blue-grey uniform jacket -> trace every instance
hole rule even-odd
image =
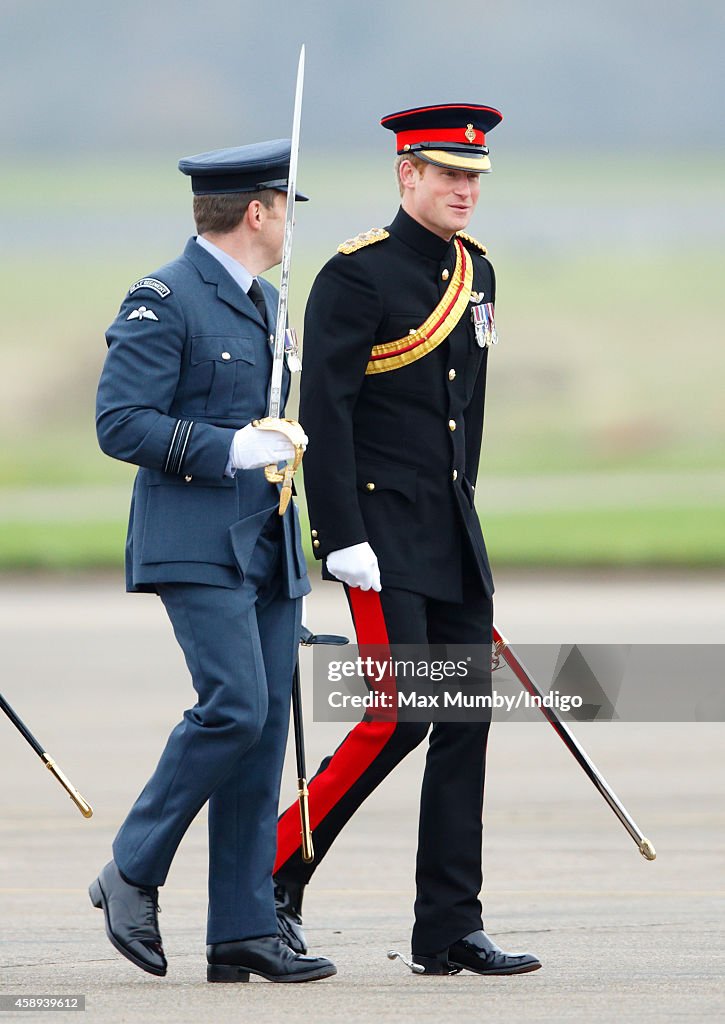
[[[126,550],[127,590],[152,591],[159,582],[193,582],[230,587],[238,587],[251,557],[260,531],[278,500],[278,487],[266,482],[263,469],[236,472],[235,478],[225,475],[234,431],[266,414],[272,359],[269,332],[274,330],[277,302],[277,290],[265,280],[260,283],[267,303],[268,330],[254,304],[219,262],[191,238],[181,256],[131,287],[106,335],[108,351],[98,389],[96,423],[100,446],[108,455],[140,466],[134,485]],[[291,598],[310,592],[296,510],[292,505],[283,518],[286,590]],[[285,367],[284,395],[289,391],[289,375]]]

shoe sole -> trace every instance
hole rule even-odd
[[[155,976],[162,977],[166,975],[166,969],[155,968],[139,959],[118,941],[112,932],[110,926],[106,900],[100,883],[97,878],[89,888],[89,895],[92,905],[97,909],[103,909],[106,934],[113,947],[127,959],[142,970]]]
[[[245,983],[250,981],[250,973],[259,976],[270,982],[279,983],[290,983],[320,980],[336,975],[337,970],[334,966],[315,969],[303,974],[281,975],[277,976],[268,974],[261,971],[233,965],[218,965],[208,964],[207,969],[207,981],[215,983]]]
[[[497,970],[478,970],[473,967],[453,961],[449,961],[452,966],[456,967],[460,970],[464,970],[484,976],[509,976],[534,972],[541,968],[542,964],[538,962],[522,966],[509,968],[504,968]]]

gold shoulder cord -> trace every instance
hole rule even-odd
[[[340,253],[349,255],[363,248],[381,241],[389,237],[389,232],[382,228],[373,228],[354,237],[340,244],[336,250]]]
[[[471,247],[476,249],[484,255],[487,255],[487,247],[466,232],[460,231],[456,233],[456,237],[467,243]]]

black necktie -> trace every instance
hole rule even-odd
[[[253,279],[252,283],[247,293],[257,309],[264,323],[267,327],[266,304],[261,287],[256,279]]]

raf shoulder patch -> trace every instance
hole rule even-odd
[[[480,252],[484,255],[487,255],[487,247],[466,232],[460,231],[455,235],[470,247]]]
[[[135,282],[130,288],[128,294],[131,295],[137,291],[143,289],[147,289],[155,292],[163,300],[171,294],[171,289],[164,283],[156,278],[148,277],[144,277]]]
[[[343,254],[351,254],[365,247],[381,241],[389,237],[389,232],[382,228],[375,228],[359,234],[353,238],[347,240],[338,246],[337,251]]]
[[[126,319],[127,321],[136,320],[149,320],[158,322],[159,319],[155,312],[145,306],[141,305],[136,309],[132,310]]]

